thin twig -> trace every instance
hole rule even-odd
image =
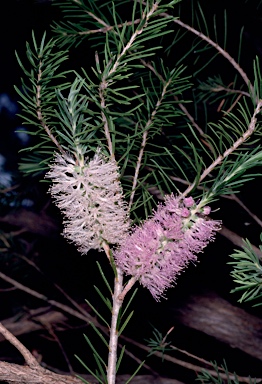
[[[75,33],[67,33],[65,32],[63,36],[81,36],[94,34],[101,33],[106,33],[112,31],[114,32],[114,29],[117,27],[117,28],[121,28],[125,26],[129,26],[133,25],[138,24],[140,23],[141,19],[136,19],[136,20],[118,24],[116,25],[118,26],[113,25],[115,26],[108,25],[105,23],[103,23],[104,27],[91,30],[81,31],[79,31]],[[91,12],[87,12],[88,14],[94,18],[95,18],[93,14]],[[102,20],[98,18],[98,20],[97,21],[102,24]]]
[[[219,155],[215,161],[207,168],[204,170],[200,177],[198,181],[198,185],[199,184],[204,180],[206,176],[212,172],[218,165],[222,163],[223,160],[231,154],[241,145],[254,133],[255,127],[257,120],[257,116],[260,112],[262,107],[262,100],[259,100],[247,130],[244,133],[239,139],[235,141],[233,145],[229,148],[221,155]],[[181,199],[187,195],[196,187],[195,183],[194,183],[188,187],[181,195]]]
[[[157,1],[153,3],[151,9],[147,12],[149,13],[143,12],[143,15],[141,19],[141,27],[137,29],[136,30],[132,35],[130,38],[128,43],[123,47],[122,51],[118,56],[116,61],[114,64],[113,68],[109,71],[108,76],[109,77],[115,72],[120,64],[122,58],[129,50],[136,39],[143,31],[147,26],[150,18],[153,14],[157,11],[159,3],[158,1]]]
[[[125,46],[123,46],[122,51],[118,55],[113,67],[109,71],[108,69],[111,64],[110,60],[108,64],[106,70],[103,75],[101,81],[99,85],[99,92],[100,102],[102,110],[101,112],[102,120],[104,127],[105,135],[107,140],[109,152],[112,159],[114,159],[114,157],[112,141],[109,129],[108,119],[104,111],[106,110],[105,91],[109,84],[109,79],[116,71],[121,63],[122,59],[126,54],[129,50],[137,38],[143,31],[147,26],[150,18],[156,11],[158,7],[159,2],[153,3],[151,9],[147,13],[143,11],[143,17],[141,18],[141,22],[144,21],[139,28],[136,29]]]
[[[186,107],[181,103],[179,101],[178,97],[174,95],[174,98],[177,102],[178,100],[178,105],[180,108],[185,114],[188,118],[192,125],[196,128],[200,135],[204,137],[206,136],[204,132],[201,127],[197,124],[195,120],[188,111]]]
[[[155,356],[165,360],[181,366],[187,369],[192,370],[196,372],[201,372],[203,369],[203,367],[198,366],[194,364],[192,364],[168,355],[161,352],[156,351],[152,354]],[[122,336],[122,339],[126,340],[127,342],[131,343],[139,348],[144,350],[148,352],[152,352],[151,348],[144,345],[129,338],[125,336]],[[248,383],[250,384],[250,377],[244,377],[236,375],[238,380],[241,382]],[[231,374],[227,375],[222,373],[219,373],[220,377],[224,379],[235,379],[235,375]],[[208,369],[205,368],[205,371],[209,372],[212,376],[218,377],[218,374],[216,371]],[[256,378],[256,383],[258,383],[262,382],[262,378]]]
[[[75,317],[84,321],[84,322],[91,323],[91,322],[102,330],[107,333],[108,332],[107,328],[102,326],[96,319],[96,318],[87,313],[84,315],[62,303],[58,302],[57,301],[48,299],[46,296],[38,292],[27,287],[6,275],[1,272],[0,273],[0,278],[18,288],[18,289],[23,291],[37,298],[46,302],[55,307],[60,309],[65,312]]]
[[[49,323],[42,323],[42,325],[46,328],[48,332],[53,338],[57,343],[58,344],[66,362],[70,373],[72,375],[74,375],[74,372],[72,366],[68,357],[65,351],[61,342],[55,332],[51,324]]]
[[[142,365],[144,369],[146,369],[151,372],[151,374],[157,377],[158,376],[159,376],[158,372],[157,372],[151,368],[151,367],[136,356],[125,348],[124,353],[138,363],[138,365]],[[120,348],[123,348],[123,345],[120,343],[118,344]]]
[[[242,207],[249,215],[258,225],[262,227],[262,220],[261,220],[250,210],[248,208],[235,194],[232,194],[228,196],[228,198],[234,201]]]
[[[207,36],[206,35],[178,19],[172,20],[177,24],[193,33],[212,46],[217,50],[218,50],[220,54],[226,58],[239,73],[251,91],[251,93],[254,93],[254,89],[247,75],[244,71],[231,55],[220,46]],[[89,15],[95,18],[98,22],[105,26],[97,30],[93,30],[92,33],[102,32],[105,33],[115,28],[106,24],[100,19],[96,18],[92,13],[88,12]],[[251,96],[248,92],[239,91],[227,90],[233,92],[240,93],[247,96]],[[124,25],[131,25],[132,22],[126,22],[117,26],[120,28]],[[161,13],[160,16],[169,17],[171,16],[166,13]],[[84,32],[79,32],[79,34],[87,34],[92,31],[82,31]],[[136,18],[135,23],[138,24],[141,20]],[[219,89],[219,91],[223,89]]]
[[[124,288],[120,294],[119,296],[119,300],[123,301],[125,296],[130,289],[132,288],[135,283],[136,283],[137,279],[136,277],[131,277],[127,284],[126,284]]]
[[[201,127],[197,124],[195,120],[184,105],[180,102],[178,97],[175,95],[174,94],[174,99],[178,102],[177,104],[187,117],[191,123],[197,130],[200,135],[205,138],[207,137]],[[164,79],[156,70],[151,64],[142,59],[140,61],[143,65],[151,70],[160,80],[163,84],[165,84],[165,80]],[[208,146],[208,147],[212,152],[212,146],[211,148],[210,144],[205,141],[204,144]]]
[[[177,18],[173,18],[173,22],[188,30],[205,41],[212,46],[223,56],[228,60],[231,64],[239,73],[250,90],[252,95],[254,95],[254,88],[246,73],[244,71],[231,55],[220,46],[216,43],[210,38],[194,28]],[[169,17],[171,16],[167,13],[163,12],[158,15],[170,18]],[[136,2],[141,0],[133,0],[136,1]],[[144,0],[142,3],[145,4]]]
[[[110,247],[107,242],[103,241],[102,244],[102,246],[104,250],[109,261],[110,263],[111,261],[111,252]]]
[[[55,284],[52,280],[52,284],[56,287],[55,288],[61,292],[68,301],[84,315],[88,316],[88,313],[66,292],[56,283]],[[20,258],[26,262],[34,268],[43,276],[47,279],[49,280],[48,278],[43,272],[33,261],[29,259],[25,256],[17,253],[14,253],[14,255]]]
[[[167,91],[168,87],[171,83],[171,79],[168,80],[168,81],[163,84],[163,89],[161,95],[161,96],[157,101],[155,108],[151,114],[150,118],[147,122],[145,126],[142,138],[142,141],[137,161],[133,180],[132,189],[129,202],[129,208],[131,208],[136,190],[138,179],[139,173],[141,166],[143,156],[147,140],[148,133],[151,125],[152,125],[154,118],[158,110],[161,105]]]
[[[224,111],[224,116],[231,112],[233,109],[238,103],[242,96],[242,94],[241,95],[240,93],[236,99],[226,111]]]
[[[111,160],[114,160],[115,156],[114,155],[113,146],[110,132],[109,127],[108,120],[104,111],[106,108],[106,103],[104,95],[104,91],[106,87],[107,88],[108,85],[104,78],[103,78],[99,86],[99,90],[100,104],[102,109],[101,112],[102,121],[104,126],[104,130],[105,136],[107,140],[108,148],[110,154]]]
[[[10,187],[8,187],[1,189],[0,188],[0,193],[6,194],[7,193],[16,189],[20,186],[20,184],[16,184]]]
[[[42,127],[45,131],[51,140],[56,146],[61,153],[64,154],[65,152],[61,145],[60,145],[55,137],[52,133],[49,127],[46,123],[42,113],[41,104],[41,88],[42,74],[41,65],[42,67],[42,63],[40,60],[38,73],[37,77],[36,96],[36,109],[37,117]]]
[[[24,358],[27,365],[31,368],[35,368],[41,370],[42,368],[39,364],[35,358],[27,348],[10,332],[4,327],[2,323],[0,323],[0,331],[1,333],[5,338],[7,340],[21,353]]]
[[[210,45],[214,47],[221,55],[225,57],[238,72],[250,90],[252,95],[254,95],[254,88],[246,73],[244,71],[231,55],[220,46],[207,36],[202,33],[194,28],[183,22],[179,19],[175,19],[172,21],[177,24],[193,33],[205,41]],[[161,13],[160,16],[170,17],[171,16],[166,13]]]
[[[222,86],[218,86],[216,87],[212,87],[211,86],[210,91],[215,92],[219,92],[224,91],[228,93],[230,93],[241,94],[239,95],[250,97],[250,94],[247,92],[241,90],[237,90],[229,88],[227,88]]]
[[[172,345],[169,346],[169,347],[176,351],[177,351],[183,354],[187,355],[187,356],[199,361],[200,362],[211,367],[213,367],[213,364],[211,362],[197,356],[188,352],[189,351],[184,350]],[[219,371],[223,371],[225,370],[221,367],[217,367]]]

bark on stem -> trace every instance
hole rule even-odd
[[[118,268],[116,268],[117,274],[115,278],[114,288],[113,303],[111,323],[109,347],[108,362],[107,376],[108,384],[115,384],[116,378],[116,369],[117,357],[118,335],[117,322],[120,309],[123,301],[119,299],[119,295],[120,295],[123,289],[123,272]]]

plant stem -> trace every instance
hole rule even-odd
[[[216,166],[220,165],[224,159],[230,155],[251,136],[254,132],[256,127],[257,119],[257,115],[261,112],[262,106],[262,100],[259,100],[254,112],[247,130],[245,131],[243,135],[236,140],[231,147],[226,150],[223,154],[219,155],[215,161],[207,168],[204,170],[200,177],[198,181],[198,185],[204,180],[206,176],[212,172]],[[181,199],[185,197],[196,187],[196,183],[192,183],[181,195]]]
[[[144,128],[143,136],[142,137],[142,141],[137,161],[135,169],[135,173],[134,175],[132,189],[129,204],[129,209],[132,206],[135,194],[138,181],[139,172],[142,164],[142,161],[144,153],[148,135],[150,127],[151,127],[159,108],[162,104],[164,98],[167,92],[169,86],[171,82],[171,78],[168,80],[163,82],[163,89],[160,97],[157,101],[155,108],[151,114],[151,115]]]
[[[183,22],[179,19],[175,19],[172,21],[177,24],[193,33],[212,46],[223,56],[224,56],[238,72],[248,87],[250,91],[250,94],[255,97],[254,90],[254,88],[246,73],[244,71],[231,55],[210,38],[199,31]],[[161,16],[166,15],[167,18],[170,15],[163,13],[162,12]]]
[[[36,109],[37,117],[42,127],[45,131],[49,137],[63,155],[65,152],[61,145],[60,145],[55,137],[52,133],[51,130],[46,123],[42,113],[41,102],[41,92],[42,88],[41,84],[42,78],[42,71],[41,66],[42,68],[42,63],[40,60],[39,65],[39,67],[37,77],[36,96]]]
[[[119,299],[119,295],[120,295],[123,289],[123,273],[120,268],[116,267],[117,275],[115,278],[114,287],[113,301],[112,314],[110,332],[109,350],[108,359],[108,363],[107,376],[108,384],[115,384],[116,376],[117,351],[118,341],[118,332],[117,328],[118,318],[119,312],[122,305],[123,300]]]

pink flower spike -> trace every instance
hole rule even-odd
[[[55,162],[45,177],[51,178],[53,183],[50,188],[50,193],[55,200],[56,204],[64,214],[65,218],[64,223],[64,236],[71,241],[75,243],[78,249],[81,253],[85,254],[91,249],[95,249],[102,250],[102,243],[105,241],[111,244],[121,244],[129,232],[129,222],[127,206],[123,199],[123,194],[121,185],[119,181],[119,174],[116,162],[105,158],[98,149],[93,159],[86,163],[80,167],[70,155],[56,155]]]
[[[171,195],[166,197],[165,201],[165,205],[160,204],[153,216],[144,222],[142,226],[134,228],[133,233],[128,235],[118,250],[115,251],[114,255],[116,263],[127,275],[131,275],[137,279],[144,287],[148,288],[152,295],[157,301],[164,295],[164,291],[175,284],[178,275],[183,271],[190,261],[197,261],[196,254],[202,251],[208,243],[214,239],[214,234],[220,227],[220,221],[207,220],[194,213],[191,215],[189,207],[185,207],[184,202],[178,197]],[[187,200],[186,204],[191,204],[193,200]]]

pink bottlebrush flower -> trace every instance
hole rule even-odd
[[[190,261],[197,261],[196,254],[202,251],[209,241],[213,240],[214,234],[220,227],[220,221],[207,220],[202,216],[197,214],[195,209],[196,205],[192,198],[187,198],[186,202],[178,197],[171,195],[165,198],[165,205],[160,204],[152,217],[145,221],[141,227],[136,227],[114,254],[116,263],[127,275],[131,275],[137,279],[144,287],[148,288],[151,293],[156,300],[160,299],[166,289],[172,286],[175,282],[177,277]]]
[[[93,159],[81,166],[77,165],[74,159],[69,155],[56,155],[55,163],[51,166],[51,170],[48,172],[47,177],[52,179],[53,184],[50,188],[51,195],[55,200],[56,204],[65,215],[64,223],[65,227],[63,232],[65,237],[75,243],[79,251],[84,254],[88,252],[91,248],[101,250],[101,245],[103,241],[113,244],[121,244],[128,233],[129,223],[127,206],[123,199],[122,187],[119,181],[118,167],[115,161],[106,159],[98,149]]]

